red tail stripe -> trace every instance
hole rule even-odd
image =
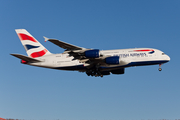
[[[34,38],[30,36],[25,34],[20,33],[18,34],[20,38],[20,40],[29,40],[33,42],[37,42]]]
[[[133,50],[136,51],[155,51],[153,50],[145,49],[143,50]]]
[[[47,50],[48,49],[44,49],[44,50],[37,52],[32,53],[30,56],[33,58],[40,57],[46,54]]]

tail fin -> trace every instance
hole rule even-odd
[[[17,29],[15,30],[19,38],[27,53],[29,57],[36,58],[36,57],[40,57],[46,55],[51,54],[47,49],[32,36],[27,30],[23,29]]]

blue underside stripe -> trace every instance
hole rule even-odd
[[[169,61],[163,60],[165,61],[152,61],[138,62],[132,62],[127,65],[122,66],[110,67],[100,67],[100,69],[115,68],[119,68],[117,67],[123,68],[121,67],[126,68],[124,67],[138,66],[151,65],[160,64],[168,62]],[[87,68],[82,65],[78,65],[78,66],[62,67],[55,68],[55,69],[68,70],[86,70]]]

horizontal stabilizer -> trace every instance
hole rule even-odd
[[[41,61],[30,57],[19,54],[11,54],[11,55],[16,57],[22,60],[29,62],[41,62]]]
[[[45,39],[45,41],[49,41],[62,48],[69,50],[82,50],[86,48],[79,47],[65,42],[59,40],[53,39],[51,39],[44,37]]]

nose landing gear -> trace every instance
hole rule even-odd
[[[162,71],[161,65],[163,64],[159,64],[159,69],[157,70]]]

